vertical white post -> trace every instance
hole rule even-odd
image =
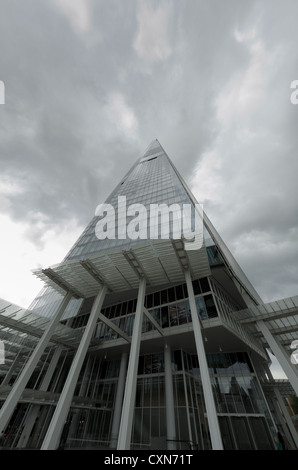
[[[62,391],[49,427],[41,448],[41,450],[55,450],[59,444],[60,438],[71,403],[79,374],[89,346],[99,313],[102,307],[107,288],[103,285],[93,304],[85,330],[79,346],[70,368],[64,387]]]
[[[173,385],[172,372],[171,349],[167,344],[164,351],[165,376],[166,410],[167,436],[168,443],[167,444],[167,450],[176,450],[176,428],[175,423],[174,402]]]
[[[223,446],[221,436],[213,394],[211,382],[209,374],[207,360],[205,352],[200,323],[198,316],[190,272],[186,269],[185,276],[190,306],[193,326],[196,346],[199,364],[201,378],[208,421],[211,440],[213,450],[223,450]]]
[[[56,313],[53,317],[38,343],[36,347],[22,371],[20,375],[3,405],[0,411],[0,432],[5,428],[25,388],[27,383],[44,351],[47,346],[56,327],[63,314],[66,307],[72,297],[72,293],[67,293],[63,299]]]
[[[115,403],[113,419],[111,433],[111,437],[110,448],[116,448],[117,444],[121,414],[124,390],[127,364],[128,354],[126,353],[122,353],[119,373],[117,389]]]
[[[126,383],[125,392],[123,403],[121,420],[119,432],[117,450],[129,450],[131,441],[132,426],[134,411],[136,392],[137,374],[142,327],[143,311],[146,286],[146,282],[144,278],[140,279],[139,287],[136,311],[131,346],[129,360]]]
[[[298,435],[292,420],[285,405],[285,404],[280,392],[277,387],[274,387],[274,392],[282,413],[295,444],[296,448],[297,450],[298,448]]]
[[[276,357],[283,370],[287,376],[297,396],[298,396],[298,378],[296,370],[298,370],[293,368],[298,366],[298,365],[295,366],[291,364],[290,359],[285,353],[282,347],[278,342],[273,336],[269,330],[264,322],[260,320],[261,321],[257,321],[257,325],[260,330],[264,336],[267,342],[273,353]]]

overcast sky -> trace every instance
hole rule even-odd
[[[38,266],[46,267],[61,261],[92,217],[97,205],[103,201],[153,139],[158,139],[186,181],[264,301],[269,301],[298,294],[298,206],[297,202],[298,148],[298,106],[291,103],[291,82],[298,79],[298,0],[167,0],[0,0],[0,78],[5,86],[5,104],[0,104],[0,256],[0,297],[27,308],[42,286],[30,271]]]

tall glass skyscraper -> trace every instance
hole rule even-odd
[[[3,402],[0,412],[0,427],[7,435],[5,442],[6,448],[57,449],[135,449],[144,450],[273,449],[277,427],[275,413],[264,392],[262,382],[267,380],[269,359],[262,340],[253,322],[240,322],[242,313],[262,305],[262,301],[207,217],[158,141],[154,140],[102,205],[98,206],[94,217],[61,263],[34,273],[44,281],[44,287],[28,310],[18,314],[22,328],[17,341],[7,341],[7,360],[0,375],[0,398]],[[8,311],[3,324],[15,328],[14,317]]]

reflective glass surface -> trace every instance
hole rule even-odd
[[[154,142],[147,153],[138,161],[106,200],[104,204],[109,204],[115,209],[115,238],[100,240],[96,237],[96,225],[103,217],[95,216],[66,257],[66,259],[83,258],[90,254],[118,247],[128,250],[130,246],[144,241],[140,238],[132,240],[132,236],[128,229],[129,225],[137,215],[139,225],[133,224],[133,231],[141,233],[140,227],[146,227],[144,239],[159,238],[164,234],[169,233],[169,238],[173,238],[175,233],[175,221],[183,217],[183,203],[192,207],[191,218],[185,217],[185,221],[190,221],[184,225],[194,231],[194,213],[193,204],[176,172],[167,156],[158,142]],[[153,204],[166,204],[169,209],[169,218],[155,217],[152,207]],[[139,204],[145,207],[145,211],[129,213],[128,208],[134,204]],[[206,228],[204,234],[208,241],[208,245],[214,244]],[[119,197],[126,196],[126,206],[119,205]],[[186,231],[182,223],[180,233],[185,233]],[[214,255],[214,259],[218,260],[219,255]],[[126,207],[126,211],[122,209]]]

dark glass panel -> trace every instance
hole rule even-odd
[[[141,375],[144,373],[144,356],[140,356],[139,358],[138,369],[138,374]]]
[[[178,324],[178,313],[176,305],[170,305],[169,308],[169,312],[170,326],[174,326]]]
[[[273,445],[272,440],[269,433],[268,428],[264,419],[265,418],[257,417],[250,417],[249,419],[249,423],[251,427],[256,445],[258,450],[271,450],[274,448]]]
[[[168,290],[169,302],[174,302],[176,300],[175,295],[175,289],[173,288],[169,288]]]
[[[197,280],[196,280],[192,281],[192,282],[194,294],[195,295],[199,295],[201,293],[199,281]]]
[[[160,292],[156,292],[155,294],[154,292],[154,301],[153,299],[154,306],[159,306],[160,304]]]
[[[209,318],[215,317],[217,316],[217,312],[212,295],[211,294],[209,295],[204,296],[204,300],[205,302],[206,308],[208,315]]]
[[[173,352],[173,360],[174,370],[182,370],[182,366],[181,351],[179,350]]]
[[[203,321],[204,319],[208,318],[208,316],[206,310],[205,304],[203,298],[204,297],[196,297],[195,300],[198,314]]]
[[[231,429],[228,417],[218,416],[222,440],[223,442],[224,450],[235,450],[235,446],[234,443]]]
[[[123,302],[122,304],[121,315],[126,315],[127,313],[127,302]]]
[[[254,450],[254,447],[251,434],[250,434],[247,422],[245,418],[237,417],[231,417],[231,420],[233,428],[234,434],[237,444],[237,449],[240,450]]]
[[[203,293],[210,291],[209,283],[207,278],[202,278],[201,280],[200,278],[200,283],[201,289]]]
[[[133,313],[133,301],[131,300],[130,299],[127,303],[127,311],[126,313],[128,314]]]
[[[168,306],[165,306],[161,307],[162,324],[162,328],[167,327],[169,326],[168,311]]]
[[[147,309],[152,308],[153,304],[153,298],[152,294],[148,294],[146,297],[146,307]]]
[[[161,304],[169,303],[168,302],[168,292],[166,288],[165,290],[161,291]]]
[[[182,285],[178,285],[180,286],[176,286],[176,296],[177,300],[180,300],[184,298],[184,295]]]

